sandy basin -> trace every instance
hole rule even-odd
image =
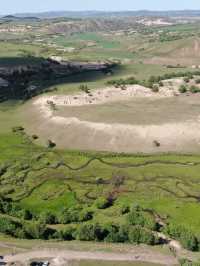
[[[191,95],[179,95],[177,87],[162,87],[158,93],[154,93],[150,89],[137,85],[128,86],[124,89],[111,87],[94,91],[89,95],[85,93],[80,93],[76,95],[51,95],[41,96],[35,99],[32,104],[31,111],[34,115],[32,127],[29,127],[29,132],[38,134],[42,140],[51,139],[55,141],[58,147],[64,148],[92,150],[100,150],[120,152],[167,152],[171,151],[182,152],[196,152],[200,151],[200,98],[199,94]],[[98,109],[110,105],[107,111],[103,112],[98,115]],[[155,146],[155,141],[160,143],[159,147]],[[126,105],[129,106],[129,111],[126,110]],[[134,111],[132,116],[131,109]],[[54,108],[51,107],[53,102]],[[121,114],[124,107],[123,114]]]

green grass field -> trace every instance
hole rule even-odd
[[[62,208],[76,205],[80,203],[93,209],[95,214],[93,220],[97,222],[101,221],[104,223],[113,222],[123,222],[124,217],[120,215],[120,210],[123,205],[130,205],[138,204],[143,208],[151,209],[157,213],[163,220],[184,226],[190,229],[196,234],[200,235],[200,215],[199,194],[200,182],[198,173],[200,169],[200,157],[197,155],[159,155],[151,156],[103,154],[99,153],[84,153],[65,151],[53,151],[38,147],[33,144],[27,144],[22,136],[10,135],[1,135],[0,142],[0,166],[7,165],[5,173],[1,174],[0,181],[2,185],[0,191],[1,195],[11,198],[14,202],[18,202],[22,207],[28,209],[34,213],[39,214],[44,210],[48,210],[54,213],[58,213]],[[110,208],[103,210],[97,210],[93,203],[100,197],[108,195],[110,193],[114,193],[116,199],[114,203]],[[120,176],[123,180],[122,184],[116,185],[117,180]],[[61,160],[65,165],[59,167]],[[100,185],[98,180],[101,180]]]

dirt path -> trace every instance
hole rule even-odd
[[[177,265],[177,261],[174,257],[156,252],[148,251],[150,252],[139,252],[119,253],[95,252],[87,252],[77,251],[63,250],[50,249],[46,250],[39,250],[22,253],[13,256],[11,255],[5,256],[5,261],[8,263],[19,261],[17,262],[25,263],[29,260],[38,259],[47,259],[52,261],[51,265],[53,266],[60,265],[58,266],[66,265],[67,261],[76,260],[93,260],[116,261],[139,261],[144,262],[155,263],[163,265]]]

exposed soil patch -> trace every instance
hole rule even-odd
[[[200,95],[193,95],[189,96],[181,95],[183,96],[158,99],[146,98],[137,98],[127,101],[123,101],[108,103],[101,105],[68,106],[67,107],[61,106],[56,110],[55,115],[63,117],[76,117],[82,121],[87,121],[113,124],[116,123],[124,124],[141,125],[157,125],[169,123],[176,123],[177,121],[182,122],[195,120],[200,114]]]
[[[117,88],[111,88],[93,91],[91,96],[85,93],[81,93],[77,95],[73,95],[43,96],[35,100],[27,113],[33,117],[32,126],[28,128],[30,133],[37,133],[43,139],[51,139],[56,142],[58,147],[74,149],[95,150],[100,150],[120,152],[168,152],[172,151],[181,152],[198,152],[200,149],[200,107],[199,102],[200,98],[199,94],[180,95],[178,92],[178,85],[168,86],[163,87],[158,93],[154,93],[150,89],[136,85],[128,87],[124,90]],[[49,102],[53,102],[56,107],[52,109]],[[181,80],[176,80],[176,84],[181,84]],[[91,97],[91,103],[87,102]],[[160,144],[155,146],[155,142]]]
[[[5,261],[10,263],[12,262],[19,261],[24,263],[28,260],[39,258],[42,259],[53,259],[53,265],[58,265],[54,263],[57,261],[56,258],[60,258],[64,262],[67,264],[68,261],[75,260],[98,260],[103,261],[101,260],[108,261],[140,261],[152,263],[157,263],[161,265],[177,265],[177,260],[171,256],[167,255],[163,255],[157,252],[144,252],[138,248],[136,252],[133,251],[129,253],[121,253],[91,252],[87,252],[60,250],[53,249],[49,250],[38,250],[25,253],[18,254],[13,256],[6,256]]]

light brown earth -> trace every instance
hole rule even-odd
[[[158,47],[154,43],[154,46],[147,49],[147,57],[149,57],[144,60],[144,63],[150,64],[171,65],[175,65],[179,64],[183,66],[188,66],[197,65],[198,67],[200,60],[200,39],[198,38],[185,38],[187,39],[182,39],[174,41],[166,42],[161,43]]]
[[[143,152],[147,153],[158,152],[200,152],[200,94],[188,94],[180,95],[177,91],[178,86],[172,88],[170,86],[162,88],[159,93],[153,93],[150,89],[135,85],[137,86],[129,86],[124,90],[112,88],[94,91],[91,96],[81,93],[77,95],[64,95],[42,96],[34,100],[31,105],[26,109],[27,121],[32,117],[32,126],[28,126],[28,132],[38,134],[43,141],[50,139],[56,142],[59,148],[112,151],[117,152]],[[47,102],[53,101],[56,107],[53,111],[51,107]],[[155,141],[160,142],[160,147],[155,146]],[[181,84],[181,80],[175,80],[176,84]],[[87,102],[89,98],[92,102]]]
[[[21,253],[14,255],[9,255],[5,256],[5,262],[9,263],[16,262],[20,262],[20,265],[26,265],[27,262],[33,260],[51,260],[51,266],[64,266],[69,264],[67,262],[74,260],[93,260],[110,261],[114,261],[118,262],[123,261],[131,262],[139,261],[158,264],[160,265],[164,265],[168,266],[177,265],[177,259],[172,256],[168,255],[164,255],[158,252],[153,252],[146,249],[145,252],[140,251],[139,253],[137,250],[137,253],[133,251],[128,253],[94,252],[89,252],[77,251],[67,250],[46,249],[42,250],[38,250]]]

